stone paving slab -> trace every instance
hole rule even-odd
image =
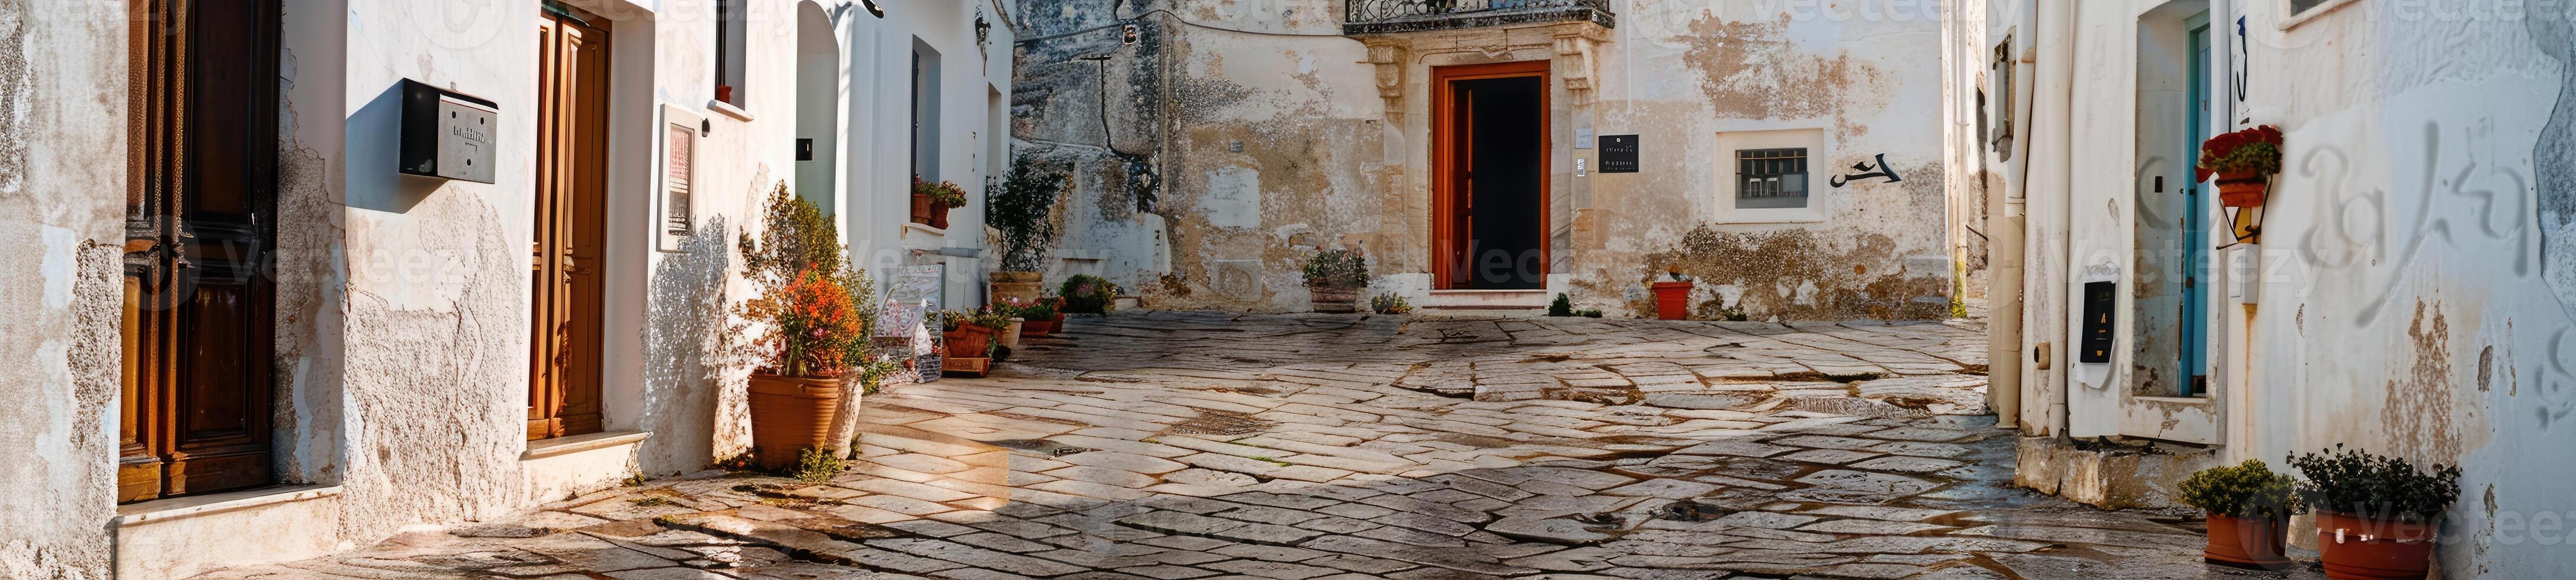
[[[709,472],[596,493],[507,519],[399,536],[375,547],[323,559],[210,573],[205,578],[484,578],[757,579],[820,578],[1077,579],[1642,578],[2319,578],[2311,569],[2252,574],[2202,565],[2198,522],[2172,514],[2100,511],[2008,487],[2011,442],[1983,413],[1984,328],[1980,322],[1783,324],[1562,319],[1410,320],[1403,317],[1153,312],[1077,318],[1056,338],[1033,338],[991,377],[889,387],[866,401],[860,460],[822,486],[764,475]]]

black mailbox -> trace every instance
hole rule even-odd
[[[2082,318],[2080,328],[2078,362],[2095,364],[2112,362],[2111,351],[2115,344],[2113,311],[2116,305],[2117,283],[2112,281],[2086,282],[2083,286]]]
[[[398,170],[404,174],[487,183],[495,183],[495,146],[498,124],[497,104],[492,101],[439,88],[405,78],[402,82],[400,146]]]

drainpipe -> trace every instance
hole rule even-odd
[[[2073,147],[2072,142],[2073,97],[2075,93],[2077,12],[2080,2],[2034,2],[2044,14],[2040,14],[2039,38],[2044,41],[2042,54],[2050,58],[2045,77],[2056,91],[2057,106],[2052,110],[2050,144],[2059,150],[2050,157],[2049,188],[2042,190],[2043,194],[2057,196],[2059,213],[2054,217],[2061,250],[2072,251],[2065,239],[2073,211],[2071,200]],[[2055,391],[2049,414],[2052,434],[2062,435],[2068,432],[2071,379],[2055,380]],[[2039,290],[2052,293],[2058,298],[2051,303],[2067,309],[2068,287],[2062,284]],[[2051,359],[2060,359],[2074,347],[2070,344],[2060,344],[2050,350]],[[2052,360],[2051,372],[2062,376],[2069,372]],[[2065,313],[2043,313],[2065,320]],[[2062,334],[2051,338],[2053,342],[2065,342]]]
[[[1987,218],[1984,228],[1988,235],[1989,277],[1986,291],[1989,300],[1988,387],[1989,404],[1996,414],[1998,429],[2019,429],[2022,397],[2023,247],[2024,198],[2021,191],[2026,185],[2026,176],[1984,189]],[[2009,172],[2028,167],[2028,135],[2015,135],[2008,158],[2011,164],[1996,169]],[[2005,104],[1997,109],[2012,111],[2018,116],[2025,113],[2028,108],[2014,105],[2031,83],[2018,82],[2011,93],[1991,95],[1988,99]],[[1981,161],[1987,158],[1993,135],[1973,135],[1971,153]],[[1970,56],[1991,66],[1996,56],[1991,43],[1971,48]],[[1970,20],[1964,16],[1953,21],[1988,27],[1991,16],[1990,9]],[[2008,54],[2012,75],[2022,76],[2019,54]],[[2027,38],[2013,38],[2011,47],[2016,53],[2026,51]],[[2019,118],[1996,119],[2005,126],[2028,127]],[[1991,184],[1982,172],[1977,176],[1980,184]]]

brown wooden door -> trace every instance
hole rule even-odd
[[[600,432],[601,262],[605,222],[605,171],[608,34],[589,23],[601,21],[576,11],[551,9],[539,22],[539,71],[538,144],[532,252],[531,354],[528,438],[537,439]]]
[[[123,395],[120,412],[119,500],[125,502],[253,487],[272,482],[274,257],[279,12],[274,0],[137,0],[130,30],[129,161]]]

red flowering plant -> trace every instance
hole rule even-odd
[[[2283,134],[2276,126],[2265,125],[2215,136],[2202,144],[2198,167],[2198,180],[2207,181],[2213,174],[2236,175],[2267,175],[2279,172],[2282,161]]]
[[[748,312],[766,319],[767,327],[759,339],[766,369],[782,376],[797,377],[823,377],[838,376],[850,367],[854,354],[863,352],[867,337],[866,326],[848,290],[830,276],[808,270],[771,294],[751,301],[747,305]]]

